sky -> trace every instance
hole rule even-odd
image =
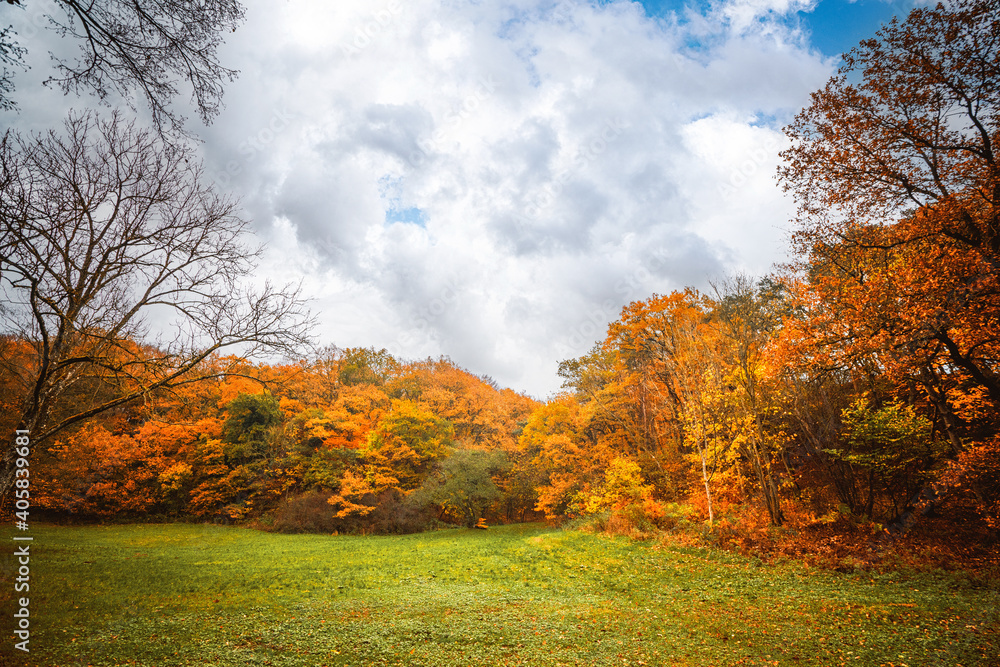
[[[228,39],[219,56],[241,76],[226,87],[225,109],[209,127],[190,120],[208,176],[222,189],[237,194],[260,242],[267,244],[256,279],[300,283],[318,322],[316,343],[383,348],[402,359],[447,356],[464,369],[543,400],[559,390],[558,361],[585,355],[627,303],[691,286],[708,291],[711,283],[737,272],[761,277],[786,258],[794,207],[775,180],[784,127],[836,70],[841,56],[894,15],[904,16],[915,0],[648,0],[644,3],[598,0],[246,0],[247,22]],[[59,126],[67,108],[94,104],[38,86],[49,50],[62,48],[38,29],[37,8],[0,11],[0,19],[18,24],[33,67],[17,80],[20,114],[0,113],[0,126],[29,130]]]

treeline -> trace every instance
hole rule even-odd
[[[943,356],[921,367],[905,363],[914,346],[872,350],[869,336],[848,336],[855,322],[828,319],[831,272],[821,270],[824,256],[810,260],[810,271],[757,281],[738,276],[718,284],[710,296],[691,289],[628,304],[601,343],[581,358],[563,361],[558,369],[567,391],[544,404],[461,369],[446,359],[402,363],[383,350],[326,348],[310,359],[286,364],[251,364],[236,357],[216,357],[201,364],[196,380],[102,414],[35,450],[32,471],[33,506],[52,515],[84,519],[178,517],[232,521],[252,520],[281,531],[390,532],[421,530],[434,521],[464,524],[586,517],[604,527],[649,531],[688,518],[714,523],[719,516],[758,511],[780,525],[790,513],[810,521],[841,513],[889,525],[917,502],[953,497],[976,510],[988,526],[1000,527],[1000,430],[995,403],[973,377]],[[115,386],[96,377],[63,398],[68,414],[112,397]],[[25,389],[9,366],[0,376],[6,419],[15,413]],[[32,367],[32,346],[8,337],[1,342],[5,359]]]
[[[603,342],[586,355],[559,365],[569,393],[533,412],[521,438],[527,452],[539,461],[539,507],[551,517],[605,512],[607,519],[622,525],[655,524],[664,514],[696,512],[710,523],[720,512],[757,507],[775,526],[784,523],[790,511],[799,519],[814,520],[843,514],[885,525],[930,510],[936,501],[951,499],[974,509],[989,527],[1000,528],[1000,426],[995,403],[973,376],[950,361],[946,352],[913,365],[913,345],[871,349],[872,339],[855,331],[849,317],[829,319],[828,273],[821,282],[795,275],[755,281],[740,276],[719,284],[710,296],[690,289],[629,304]],[[822,267],[816,258],[806,275],[818,276]],[[856,279],[842,273],[845,284]]]
[[[140,519],[155,515],[233,521],[253,518],[286,530],[339,531],[400,531],[421,529],[431,518],[474,525],[484,515],[493,520],[512,521],[535,517],[533,490],[525,485],[527,463],[518,444],[519,431],[537,402],[464,371],[445,359],[402,364],[384,351],[328,347],[311,359],[285,365],[250,364],[235,358],[211,359],[198,368],[200,380],[102,415],[36,449],[31,466],[33,507],[53,514],[88,519]],[[8,338],[3,345],[6,356],[19,346],[29,366],[30,348]],[[4,396],[16,405],[16,377],[7,373]],[[97,382],[89,392],[112,392],[114,387]],[[78,400],[94,401],[86,391]]]

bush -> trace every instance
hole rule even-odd
[[[592,519],[580,525],[602,531],[634,537],[647,537],[658,529],[658,524],[664,517],[664,505],[652,497],[653,487],[645,483],[639,465],[627,459],[619,458],[612,461],[605,474],[604,483],[593,492],[578,492],[571,504],[583,517]]]
[[[335,511],[327,501],[331,493],[313,490],[283,500],[274,513],[273,530],[284,533],[333,533],[343,528],[344,520],[335,517]]]
[[[417,532],[427,529],[432,520],[431,510],[415,502],[394,488],[377,494],[367,494],[360,503],[373,509],[363,516],[355,515],[337,518],[335,509],[327,501],[333,492],[314,490],[284,499],[272,515],[271,530],[284,533],[322,533],[401,534]]]
[[[395,489],[389,489],[379,494],[376,499],[375,509],[361,520],[364,525],[361,530],[366,533],[385,534],[402,534],[420,532],[427,529],[433,517],[430,508],[414,500],[411,496],[405,496],[399,491]]]
[[[663,505],[654,501],[648,501],[629,504],[612,509],[584,515],[570,520],[561,526],[565,530],[579,530],[599,532],[626,536],[636,539],[648,539],[665,527],[664,522]]]

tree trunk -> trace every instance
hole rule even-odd
[[[4,438],[2,459],[0,459],[0,515],[6,514],[9,508],[13,507],[13,493],[16,476],[16,461],[18,457],[16,450],[15,438],[19,435],[27,435],[29,439],[29,462],[33,463],[32,457],[36,450],[37,443],[31,436],[38,431],[39,418],[31,409],[23,415],[17,426],[15,433],[2,434]]]
[[[699,438],[698,445],[699,453],[701,461],[703,481],[706,495],[709,518],[709,525],[713,525],[714,521],[714,517],[711,492],[710,490],[709,477],[707,471],[707,466],[703,443]]]
[[[746,453],[752,470],[759,484],[765,507],[768,512],[772,525],[779,526],[783,524],[783,517],[780,507],[780,499],[773,478],[764,463],[761,455],[759,443],[754,441],[746,451]]]
[[[942,499],[943,495],[933,484],[928,484],[912,498],[905,509],[894,521],[887,525],[883,533],[873,541],[872,547],[878,550],[890,545],[902,537],[925,516],[933,510],[938,500]]]

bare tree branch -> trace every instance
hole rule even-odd
[[[252,357],[277,353],[289,355],[307,344],[311,322],[295,287],[248,287],[261,248],[246,246],[247,222],[237,215],[237,202],[202,183],[201,169],[188,150],[166,142],[155,132],[142,129],[114,114],[105,121],[90,113],[71,116],[62,135],[52,131],[40,136],[7,135],[0,145],[0,289],[4,304],[0,317],[4,333],[28,343],[35,352],[19,427],[30,430],[37,445],[72,425],[155,392],[192,381],[205,359],[223,353]],[[101,388],[87,399],[68,399],[73,388],[87,385]],[[9,468],[6,456],[0,482],[6,492]]]
[[[235,0],[52,0],[61,11],[46,15],[51,28],[62,37],[72,39],[80,44],[80,56],[72,61],[53,57],[56,73],[45,82],[56,85],[66,93],[89,92],[105,102],[111,93],[117,93],[134,106],[133,96],[146,101],[157,129],[182,133],[184,118],[170,106],[185,85],[190,87],[192,100],[202,121],[208,124],[220,111],[223,82],[233,80],[237,71],[221,66],[216,54],[225,34],[234,31],[244,21],[245,9]],[[7,65],[19,66],[26,50],[16,43],[13,28],[0,29],[0,108],[14,108],[13,85]],[[5,0],[10,5],[25,6],[35,0]]]

